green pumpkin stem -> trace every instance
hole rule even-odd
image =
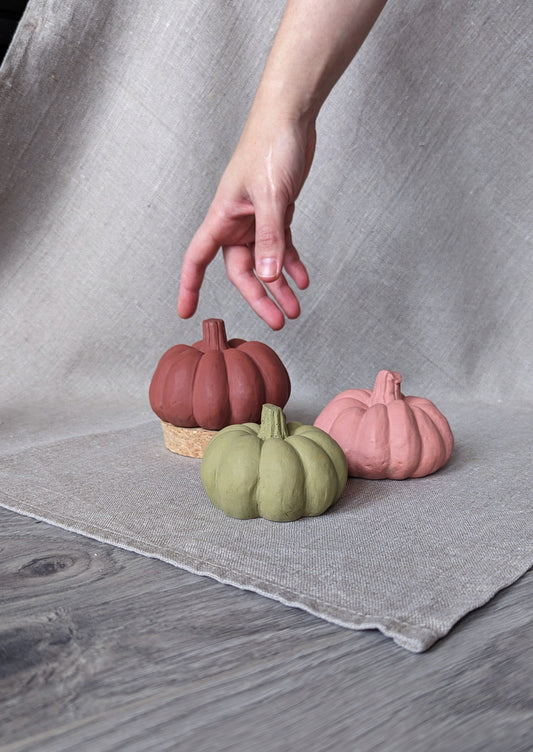
[[[385,404],[397,400],[404,399],[400,389],[402,378],[399,373],[388,370],[381,370],[377,375],[369,405],[373,405],[378,403]]]
[[[260,428],[257,435],[259,439],[264,440],[271,438],[279,438],[283,439],[287,438],[289,434],[286,423],[285,417],[282,410],[279,406],[267,403],[262,406],[261,423]]]
[[[203,340],[206,350],[225,350],[229,348],[228,342],[226,334],[224,320],[212,318],[204,320],[202,324],[203,334]]]

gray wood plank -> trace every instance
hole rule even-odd
[[[310,750],[486,750],[520,752],[531,749],[533,720],[531,601],[533,578],[531,572],[480,610],[467,616],[448,636],[423,655],[412,655],[375,632],[352,632],[327,623],[297,609],[190,574],[166,564],[93,541],[0,509],[0,752],[93,750],[100,752],[123,750],[286,750],[301,747]]]

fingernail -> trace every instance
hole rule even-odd
[[[277,273],[277,258],[267,257],[258,260],[256,269],[259,276],[262,277],[275,277]]]

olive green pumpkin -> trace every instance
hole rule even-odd
[[[329,435],[313,426],[292,422],[287,423],[280,407],[269,403],[262,406],[261,424],[249,423],[231,425],[221,430],[208,444],[201,465],[201,480],[212,503],[231,517],[242,519],[261,517],[274,521],[292,521],[304,516],[319,516],[340,497],[347,481],[347,461],[341,448]]]

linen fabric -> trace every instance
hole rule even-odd
[[[311,287],[301,294],[302,316],[274,334],[255,316],[226,279],[221,258],[209,266],[196,317],[184,323],[174,313],[183,250],[203,218],[243,126],[284,2],[187,2],[121,3],[114,0],[30,0],[0,72],[0,339],[1,343],[0,502],[5,507],[279,600],[353,629],[378,629],[409,650],[424,651],[465,615],[521,576],[532,564],[531,443],[533,431],[531,197],[532,193],[531,60],[528,49],[533,9],[528,3],[390,3],[318,116],[318,153],[294,214],[293,237],[311,275]],[[200,339],[202,318],[223,317],[230,337],[263,340],[278,352],[290,373],[293,390],[286,417],[309,422],[343,388],[370,387],[382,367],[403,373],[403,393],[428,397],[448,416],[457,444],[448,465],[432,477],[403,481],[350,480],[340,501],[324,516],[286,524],[231,520],[210,504],[200,484],[198,460],[176,456],[164,449],[160,423],[147,404],[148,385],[160,355],[171,345]]]

